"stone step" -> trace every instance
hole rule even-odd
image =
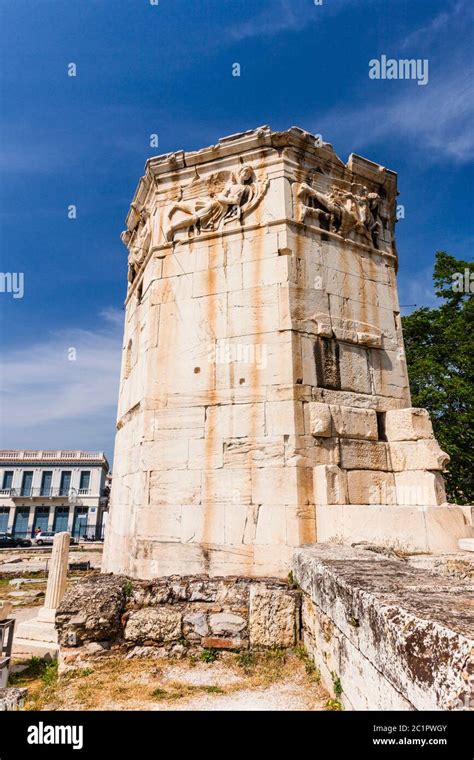
[[[474,537],[470,537],[472,538],[465,538],[459,539],[458,543],[459,547],[460,550],[465,551],[474,552]]]
[[[16,642],[20,639],[26,639],[35,641],[57,643],[58,637],[53,623],[44,622],[36,618],[21,622],[18,626],[14,642]]]
[[[26,655],[42,657],[47,657],[48,655],[52,659],[56,659],[58,655],[59,645],[53,642],[49,642],[27,639],[20,637],[14,638],[12,654],[18,658],[19,655]]]

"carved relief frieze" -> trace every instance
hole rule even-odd
[[[369,191],[367,187],[358,183],[331,183],[327,177],[321,179],[317,174],[302,181],[293,183],[292,188],[293,194],[295,219],[300,222],[307,222],[345,238],[364,243],[378,249],[383,247],[383,241],[391,243],[390,216],[386,199],[377,192]]]
[[[268,186],[268,179],[258,180],[252,167],[245,164],[237,173],[226,171],[216,173],[205,179],[198,177],[188,185],[181,189],[179,200],[172,205],[168,213],[169,224],[166,234],[168,242],[173,241],[176,233],[182,230],[187,231],[189,237],[221,229],[230,222],[241,221],[258,205]]]
[[[127,247],[129,252],[128,257],[128,282],[131,284],[139,272],[149,252],[152,240],[152,230],[151,217],[149,212],[145,207],[139,211],[136,208],[137,214],[137,222],[135,228],[125,230],[121,235],[121,240]]]

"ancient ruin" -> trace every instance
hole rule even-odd
[[[129,250],[129,270],[110,520],[107,530],[103,570],[145,580],[173,574],[286,578],[295,547],[320,542],[356,543],[366,541],[410,551],[453,551],[469,530],[463,509],[446,503],[442,472],[449,459],[436,442],[427,412],[411,408],[396,282],[397,260],[395,237],[397,174],[355,154],[344,164],[329,144],[298,128],[277,133],[265,127],[221,139],[218,144],[195,152],[178,152],[148,159],[128,214],[123,240]]]

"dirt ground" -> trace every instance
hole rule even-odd
[[[205,658],[217,658],[209,663],[193,656],[180,660],[129,658],[109,655],[91,660],[89,666],[58,676],[56,662],[46,663],[34,658],[26,662],[17,661],[10,684],[28,687],[27,710],[138,710],[142,711],[211,710],[274,711],[325,710],[338,708],[320,683],[319,674],[302,650],[297,649],[288,654],[279,650],[251,655],[204,653]]]

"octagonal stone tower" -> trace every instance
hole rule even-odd
[[[318,541],[371,541],[420,550],[452,549],[467,530],[461,509],[446,505],[441,471],[448,458],[438,447],[425,410],[411,410],[395,276],[397,264],[394,233],[397,188],[395,173],[353,154],[345,165],[330,146],[297,127],[280,134],[265,127],[221,139],[217,145],[196,152],[167,154],[148,160],[130,209],[122,238],[129,251],[129,276],[110,515],[102,569],[144,578],[174,574],[287,576],[293,547]]]

